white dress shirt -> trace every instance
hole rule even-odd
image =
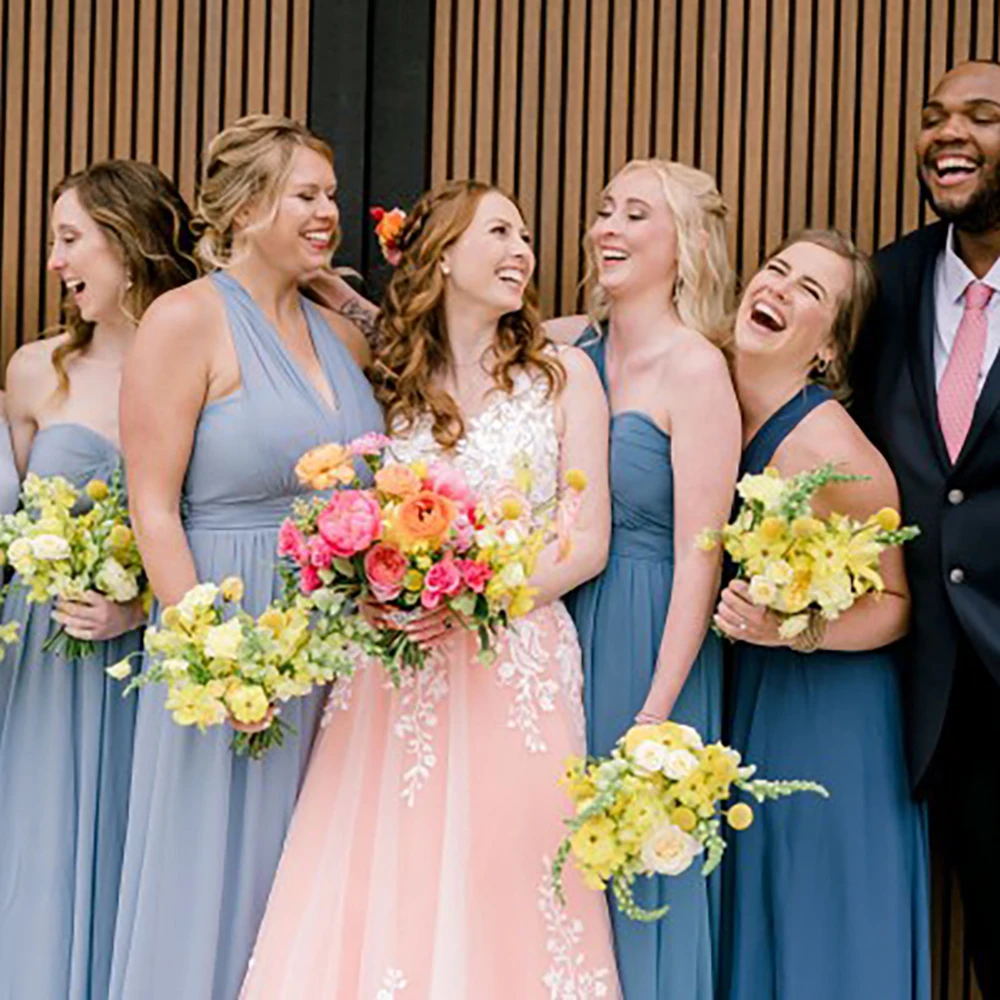
[[[935,329],[933,350],[935,374],[935,384],[939,387],[952,349],[964,310],[964,293],[970,283],[980,279],[995,292],[986,307],[987,323],[987,337],[977,388],[977,399],[988,374],[1000,350],[1000,258],[996,261],[988,273],[981,279],[977,278],[956,253],[953,244],[955,226],[949,226],[945,247],[938,257],[935,276]]]

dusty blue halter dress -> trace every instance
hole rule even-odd
[[[202,733],[177,726],[163,709],[163,692],[149,688],[142,692],[137,721],[131,809],[122,878],[110,997],[133,1000],[232,1000],[237,995],[263,913],[310,749],[324,692],[285,705],[282,717],[299,731],[260,762],[233,756],[228,727]],[[327,441],[344,441],[382,427],[382,416],[363,373],[311,303],[302,301],[314,347],[338,404],[333,410],[311,383],[247,291],[232,276],[219,271],[210,278],[224,300],[241,373],[240,390],[205,407],[198,423],[182,496],[182,516],[200,580],[217,582],[234,573],[246,584],[245,607],[257,614],[280,592],[275,569],[278,527],[301,489],[293,472],[297,459],[310,448]]]

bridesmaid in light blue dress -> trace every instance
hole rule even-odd
[[[295,498],[304,494],[293,469],[301,454],[324,441],[345,441],[382,426],[381,414],[358,362],[366,360],[363,337],[342,319],[326,315],[298,294],[298,281],[327,261],[335,243],[337,218],[331,152],[305,129],[285,119],[254,115],[225,130],[209,148],[201,209],[207,228],[198,250],[206,259],[230,265],[162,300],[142,324],[123,390],[125,445],[137,535],[159,601],[173,605],[193,584],[238,575],[245,581],[244,607],[257,614],[281,592],[276,566],[277,530]],[[148,687],[140,694],[132,787],[110,996],[132,1000],[233,1000],[237,995],[261,920],[307,761],[324,696],[322,691],[283,706],[282,718],[297,730],[260,762],[233,755],[229,729],[181,729],[165,711],[163,690]],[[288,170],[275,204],[247,204],[235,231],[219,206],[234,189],[265,174],[280,176]]]
[[[599,278],[594,312],[607,315],[607,322],[585,331],[578,341],[596,365],[611,405],[610,458],[612,525],[609,560],[603,573],[571,594],[567,602],[579,633],[584,663],[584,694],[589,751],[604,756],[634,722],[670,718],[694,726],[707,742],[720,738],[722,717],[722,650],[718,638],[706,634],[718,587],[719,558],[699,551],[693,541],[703,527],[724,523],[730,506],[739,449],[739,413],[723,354],[707,339],[724,327],[732,280],[725,249],[724,205],[710,177],[690,168],[653,161],[630,164],[609,184],[587,241]],[[718,884],[702,878],[696,865],[681,877],[640,879],[635,896],[647,909],[669,904],[671,911],[660,923],[640,923],[623,916],[609,895],[621,984],[626,1000],[713,1000],[715,985]],[[573,320],[559,320],[549,326],[557,338],[572,330]]]
[[[16,574],[3,609],[3,622],[21,622],[21,639],[7,650],[0,667],[0,996],[6,1000],[102,1000],[106,998],[128,801],[135,706],[120,698],[120,687],[104,669],[141,648],[142,601],[119,606],[93,593],[76,602],[30,604]],[[93,166],[59,185],[52,214],[53,248],[49,263],[69,290],[66,333],[19,348],[9,365],[7,402],[16,453],[21,467],[42,477],[61,475],[81,489],[93,478],[107,480],[120,466],[117,401],[122,366],[135,332],[133,317],[141,314],[157,293],[194,277],[194,264],[174,242],[177,224],[187,220],[187,210],[173,186],[150,165],[116,161]],[[57,621],[73,636],[96,641],[95,654],[74,661],[42,648]],[[131,233],[143,234],[141,247]]]
[[[835,622],[817,620],[799,640],[781,641],[774,617],[748,602],[743,583],[729,584],[718,610],[717,625],[736,640],[730,727],[732,744],[767,777],[809,778],[825,784],[832,797],[800,796],[763,807],[748,831],[732,835],[724,867],[723,999],[730,1000],[888,1000],[930,1000],[927,845],[923,811],[911,798],[905,767],[899,665],[889,645],[906,631],[909,601],[899,549],[882,557],[886,594],[862,598]],[[868,264],[840,234],[821,232],[794,236],[750,282],[736,321],[737,381],[747,429],[741,472],[758,474],[771,464],[787,475],[834,461],[843,471],[866,475],[868,481],[828,486],[815,498],[817,513],[833,510],[863,518],[882,507],[900,505],[891,470],[834,398],[873,285]]]
[[[15,460],[9,426],[6,419],[6,411],[5,394],[0,391],[0,514],[6,514],[13,513],[18,505],[20,489],[20,478]]]

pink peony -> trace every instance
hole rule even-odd
[[[376,432],[369,432],[350,442],[348,448],[354,456],[364,456],[380,454],[390,443],[390,439],[386,435]]]
[[[291,518],[286,518],[280,527],[278,539],[278,556],[289,556],[301,565],[309,561],[308,546],[304,535]]]
[[[319,569],[328,569],[332,564],[334,557],[334,552],[328,543],[321,536],[317,535],[311,537],[308,542],[308,548],[311,565]]]
[[[458,566],[454,560],[446,559],[430,567],[424,578],[424,590],[421,596],[421,602],[424,607],[431,610],[438,607],[444,597],[453,596],[461,590],[464,584],[463,578]]]
[[[303,593],[307,594],[311,593],[320,587],[322,582],[317,569],[308,563],[301,567],[300,578],[300,588]]]
[[[453,524],[453,528],[456,534],[455,546],[458,552],[465,552],[472,546],[475,538],[475,530],[473,522],[468,513],[460,513]]]
[[[426,479],[427,488],[444,496],[463,506],[472,500],[472,491],[463,473],[456,466],[441,462],[434,462],[429,467]]]
[[[493,571],[487,564],[471,560],[459,560],[457,564],[466,585],[476,593],[483,593],[486,585],[493,575]]]
[[[381,512],[378,502],[370,492],[359,490],[342,490],[334,493],[326,508],[317,518],[317,527],[320,535],[330,547],[335,557],[348,558],[368,548],[382,536]]]
[[[408,566],[408,560],[396,548],[383,544],[377,544],[369,550],[365,557],[364,564],[365,572],[374,597],[378,602],[387,602],[396,598],[402,590],[402,581]]]

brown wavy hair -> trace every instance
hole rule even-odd
[[[261,215],[248,229],[266,228],[274,220],[282,190],[291,171],[294,153],[299,148],[308,148],[318,153],[334,167],[334,155],[331,147],[299,122],[286,117],[264,114],[255,114],[241,118],[215,136],[206,149],[194,224],[199,237],[196,250],[199,259],[209,268],[224,269],[232,264],[237,216],[249,207],[260,210]],[[335,230],[330,254],[331,259],[340,239],[339,224]]]
[[[827,366],[816,361],[809,373],[809,380],[830,389],[841,402],[849,401],[851,394],[848,378],[851,358],[861,327],[876,296],[877,283],[870,257],[858,248],[848,236],[836,229],[803,229],[789,235],[765,260],[771,260],[795,244],[808,243],[824,248],[845,260],[851,267],[851,285],[838,303],[830,336],[835,355]]]
[[[372,372],[376,396],[385,409],[388,427],[406,429],[426,413],[431,416],[434,439],[444,448],[453,448],[466,432],[461,412],[452,395],[435,385],[436,378],[446,371],[452,359],[444,315],[445,282],[441,266],[443,253],[467,230],[484,195],[494,191],[511,198],[497,188],[474,180],[445,182],[421,197],[407,218],[397,243],[402,257],[388,285],[378,323],[378,350]],[[521,309],[500,317],[493,346],[494,360],[491,371],[495,390],[510,394],[514,388],[514,375],[521,370],[541,377],[547,384],[549,397],[562,391],[567,376],[542,331],[535,285],[528,284]]]
[[[107,160],[67,176],[52,191],[53,204],[67,191],[74,190],[83,208],[99,227],[120,255],[128,277],[121,303],[123,311],[137,325],[145,311],[158,296],[197,277],[199,270],[193,255],[194,247],[190,211],[174,184],[154,165],[130,160]],[[64,304],[65,321],[51,332],[68,334],[67,340],[52,351],[52,362],[58,377],[58,392],[66,393],[70,385],[65,363],[72,354],[85,351],[93,339],[94,325],[83,319],[71,295],[67,295]]]

